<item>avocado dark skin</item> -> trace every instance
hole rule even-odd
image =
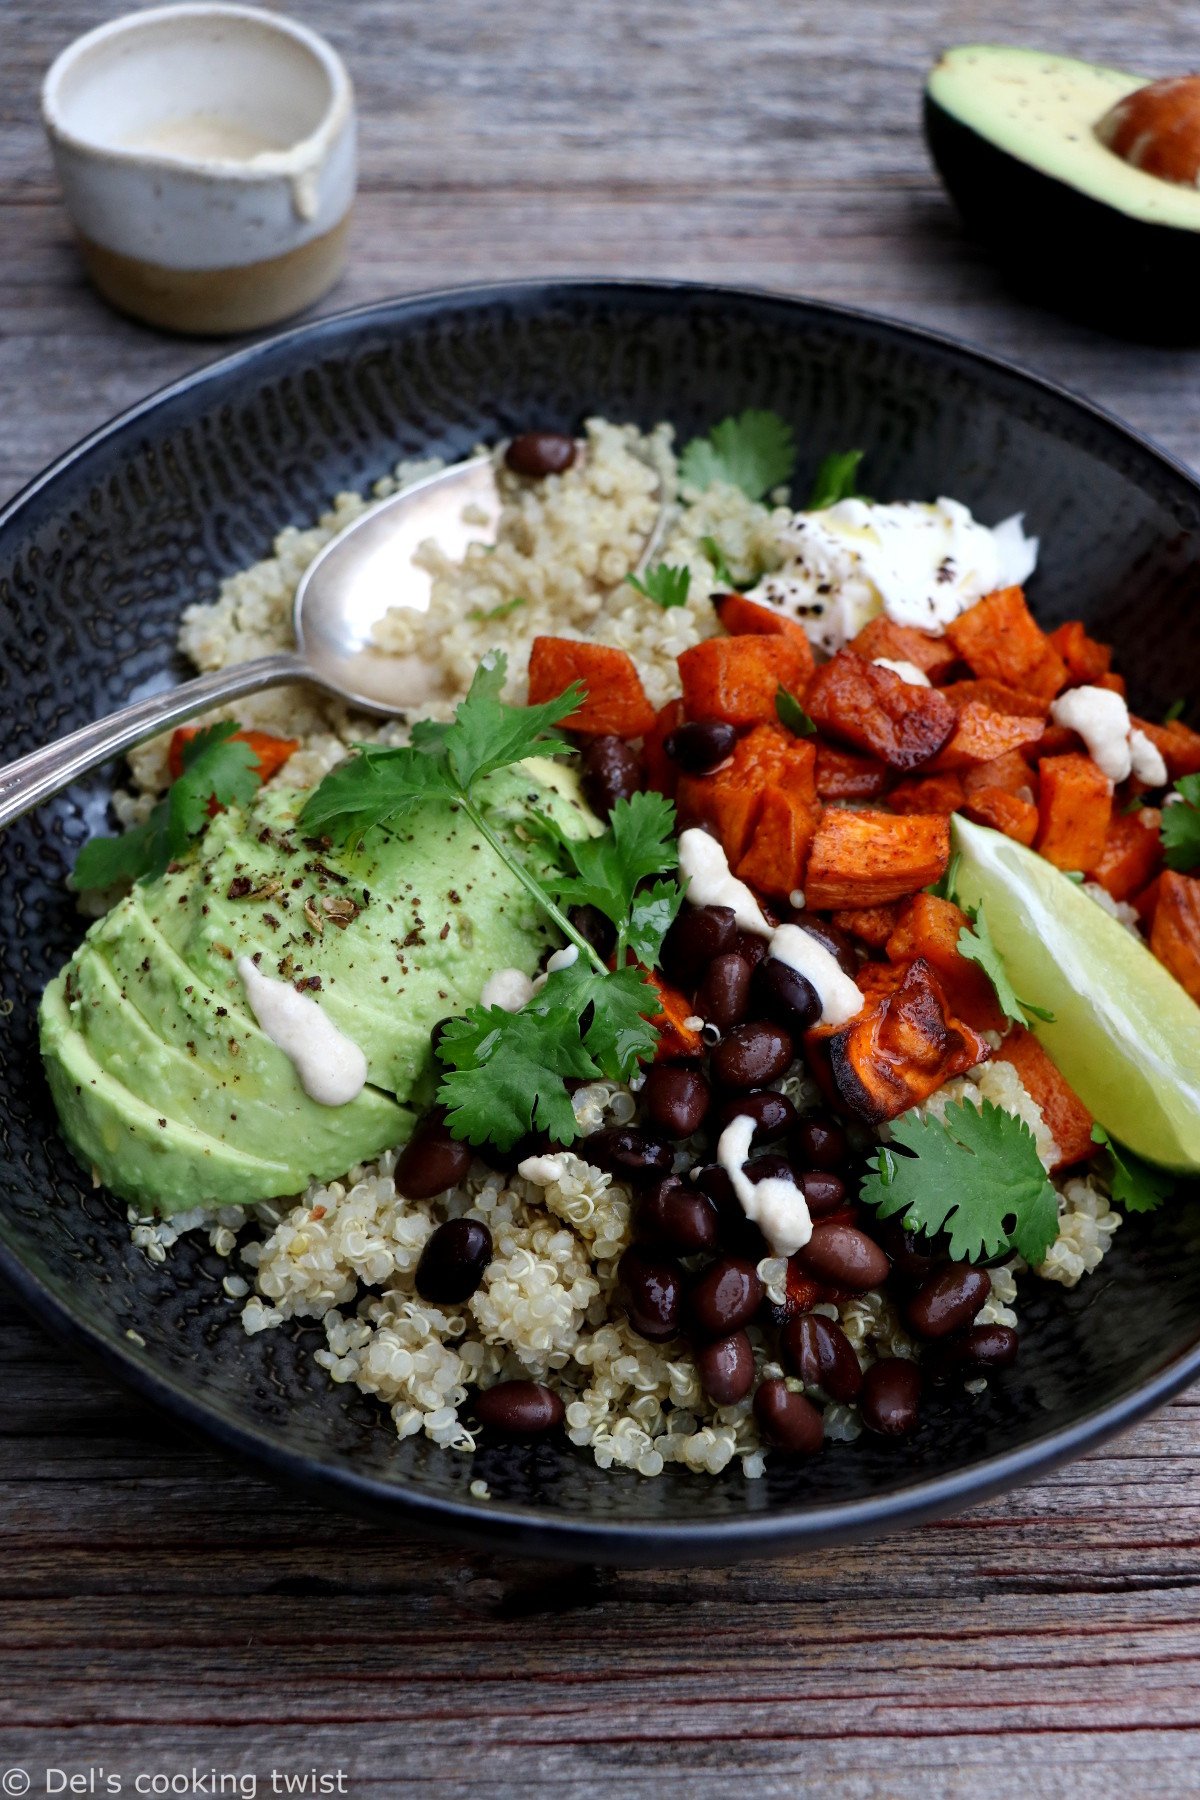
[[[925,134],[931,157],[969,232],[994,255],[1007,281],[1021,296],[1118,336],[1159,345],[1200,344],[1200,232],[1135,219],[1038,170],[987,140],[926,95],[924,103]]]

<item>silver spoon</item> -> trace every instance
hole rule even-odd
[[[492,458],[485,453],[435,473],[371,507],[327,543],[304,572],[294,600],[295,648],[227,667],[140,700],[0,769],[0,830],[98,764],[202,712],[269,687],[307,681],[367,712],[391,717],[442,696],[435,674],[419,656],[393,657],[373,646],[373,630],[390,607],[429,608],[432,577],[411,562],[419,543],[433,538],[450,557],[461,557],[470,542],[493,542],[501,507]],[[666,510],[662,507],[636,567],[641,573],[655,553],[665,528]]]

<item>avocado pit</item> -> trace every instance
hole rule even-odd
[[[1141,88],[1114,104],[1095,127],[1098,140],[1130,166],[1163,180],[1191,186],[1200,185],[1200,74],[1160,79]]]

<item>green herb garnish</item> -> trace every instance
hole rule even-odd
[[[790,426],[774,411],[749,409],[714,426],[706,438],[693,439],[682,452],[679,463],[680,483],[699,492],[720,481],[738,487],[752,501],[759,500],[791,478],[795,464],[794,438]]]
[[[1055,1016],[1051,1011],[1019,998],[1012,985],[1002,955],[992,939],[983,907],[964,908],[972,924],[960,930],[957,945],[959,954],[981,967],[993,986],[997,1000],[1006,1017],[1023,1026],[1029,1026],[1030,1015],[1046,1022],[1053,1022]]]
[[[864,452],[859,449],[840,453],[832,453],[824,458],[818,470],[808,504],[808,510],[821,510],[848,498],[866,498],[856,494],[856,480]]]
[[[737,591],[735,581],[722,548],[713,536],[707,535],[700,538],[700,546],[712,567],[714,577],[719,589],[726,591]]]
[[[222,721],[199,730],[182,744],[182,772],[145,821],[120,836],[94,838],[82,848],[72,872],[76,888],[104,888],[124,879],[134,881],[154,878],[164,873],[172,861],[180,859],[210,823],[212,800],[220,807],[249,801],[262,783],[253,746],[234,736],[241,729],[234,721]]]
[[[1185,698],[1179,697],[1170,704],[1163,714],[1162,721],[1163,725],[1169,725],[1182,717],[1187,704]]]
[[[777,687],[775,699],[775,711],[780,722],[795,735],[802,738],[815,737],[817,730],[816,725],[798,700],[781,682]]]
[[[1126,1149],[1117,1146],[1103,1127],[1095,1123],[1091,1132],[1092,1141],[1104,1148],[1109,1158],[1111,1193],[1113,1199],[1128,1213],[1143,1213],[1157,1210],[1174,1191],[1175,1182],[1170,1174],[1147,1163]]]
[[[518,609],[528,603],[524,596],[517,596],[501,602],[489,609],[474,607],[468,610],[466,617],[473,622],[490,622],[502,620],[510,616]]]
[[[1176,871],[1188,871],[1200,865],[1200,773],[1182,777],[1175,785],[1174,792],[1182,798],[1163,806],[1160,831],[1167,866]]]
[[[570,869],[546,877],[556,899],[564,906],[591,905],[611,921],[617,932],[616,964],[624,967],[627,951],[647,967],[655,967],[664,937],[682,902],[682,889],[673,881],[659,880],[645,884],[677,867],[674,806],[663,796],[653,792],[640,792],[616,802],[610,815],[608,831],[601,837],[572,840],[556,833],[560,853]]]
[[[980,1261],[1014,1248],[1033,1266],[1041,1262],[1058,1234],[1057,1196],[1038,1155],[1033,1135],[1024,1121],[984,1100],[980,1109],[961,1101],[947,1105],[944,1122],[910,1111],[891,1123],[892,1143],[881,1147],[870,1162],[860,1197],[884,1218],[903,1213],[905,1229],[933,1234],[949,1231],[949,1255],[956,1260]]]
[[[685,566],[675,566],[659,563],[647,569],[643,578],[630,574],[625,577],[627,583],[663,610],[681,607],[686,604],[690,587],[691,575],[690,569]]]

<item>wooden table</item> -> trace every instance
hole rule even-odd
[[[342,1792],[450,1795],[726,1794],[1035,1795],[1196,1792],[1200,1730],[1200,1468],[1200,1406],[1186,1397],[1110,1449],[997,1503],[888,1541],[768,1565],[664,1575],[552,1569],[413,1545],[282,1494],[189,1440],[65,1353],[7,1306],[1,1324],[0,1768],[24,1766],[41,1794],[46,1770],[103,1765],[131,1793],[136,1775],[245,1772],[342,1775]],[[579,272],[715,277],[847,300],[954,331],[1076,385],[1187,457],[1200,445],[1197,355],[1128,348],[1012,302],[959,232],[927,164],[917,125],[920,76],[945,41],[1036,41],[1154,74],[1194,66],[1198,9],[1161,0],[1153,11],[1104,0],[1052,31],[1039,0],[857,0],[857,4],[781,6],[774,0],[441,0],[296,0],[293,11],[328,33],[352,64],[363,114],[362,185],[351,272],[329,305],[491,276]],[[76,263],[36,118],[36,83],[54,51],[118,6],[75,0],[5,0],[0,13],[0,490],[12,490],[79,435],[218,347],[166,339],[112,316],[90,295]]]

